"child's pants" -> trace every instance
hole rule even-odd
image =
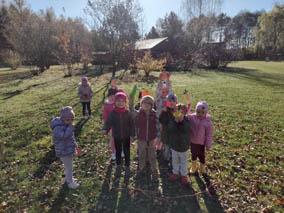
[[[81,101],[82,105],[83,116],[85,116],[86,112],[86,107],[87,107],[89,115],[91,115],[91,113],[90,102],[82,102]]]
[[[181,174],[181,176],[187,176],[188,172],[187,164],[188,160],[189,150],[188,150],[185,152],[178,152],[171,149],[172,153],[172,159],[173,173],[177,175]]]
[[[196,161],[198,157],[200,161],[203,164],[205,164],[205,145],[195,144],[191,143],[191,150],[192,158],[193,162],[195,159]]]
[[[139,167],[140,169],[144,169],[146,163],[147,157],[148,156],[148,159],[150,163],[151,167],[151,169],[156,169],[156,155],[155,140],[150,141],[146,142],[147,141],[140,141],[139,139],[138,143],[139,157]],[[148,155],[147,154],[148,151]]]
[[[115,147],[116,151],[116,163],[117,165],[121,165],[121,154],[122,150],[124,151],[125,159],[125,166],[129,166],[130,164],[130,138],[124,139],[118,139],[114,138]]]
[[[65,171],[65,179],[68,185],[69,184],[73,182],[72,166],[73,156],[73,154],[69,155],[68,155],[60,158],[64,165]]]

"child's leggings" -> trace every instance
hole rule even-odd
[[[115,154],[116,152],[114,139],[111,135],[111,139],[110,144],[112,154]]]
[[[86,115],[86,107],[90,116],[91,114],[90,102],[81,102],[82,104],[83,117],[84,116]]]
[[[130,164],[130,138],[125,138],[127,139],[114,139],[115,143],[116,153],[116,163],[117,165],[121,165],[121,152],[123,151],[125,155],[125,166],[129,166]]]
[[[192,158],[193,162],[195,159],[196,161],[198,157],[200,161],[203,164],[205,164],[205,145],[195,144],[191,143],[191,150]]]
[[[73,181],[72,167],[73,155],[73,154],[69,155],[68,155],[60,158],[64,165],[65,171],[65,180],[67,183],[68,184],[72,183]]]

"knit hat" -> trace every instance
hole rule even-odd
[[[207,105],[206,101],[199,101],[196,106],[196,110],[199,109],[207,110],[205,111],[208,112],[208,103]]]
[[[168,93],[167,99],[168,101],[173,100],[176,102],[177,102],[177,96],[175,94],[171,93],[169,95]]]
[[[87,77],[85,76],[84,75],[81,79],[82,83],[84,81],[88,81]]]
[[[116,101],[120,98],[121,98],[125,101],[123,102],[126,102],[127,96],[125,93],[126,92],[120,91],[116,93],[115,96],[115,101]]]
[[[154,102],[154,98],[152,96],[148,95],[144,96],[143,96],[140,103],[141,103],[141,106],[143,102],[146,102],[151,104],[153,108]]]
[[[108,96],[115,95],[117,92],[117,90],[113,88],[110,88],[108,91],[108,92],[107,96],[110,97]]]
[[[67,106],[62,108],[60,114],[62,115],[60,116],[62,120],[73,119],[75,118],[75,112],[74,114],[73,110],[71,106]]]

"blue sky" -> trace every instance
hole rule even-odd
[[[87,0],[26,0],[27,3],[34,12],[44,9],[48,7],[53,7],[55,11],[58,16],[62,14],[67,17],[74,17],[78,16],[84,19],[88,18],[83,11],[87,4]],[[164,18],[165,14],[171,11],[176,12],[179,16],[181,13],[181,4],[182,0],[139,0],[140,4],[144,11],[145,23],[143,27],[146,32],[153,26],[154,26],[158,18]],[[257,10],[261,10],[270,11],[273,7],[275,0],[224,0],[222,11],[223,12],[230,16],[234,16],[242,10],[248,10],[253,12]],[[66,11],[64,13],[63,7]]]

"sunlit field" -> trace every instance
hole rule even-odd
[[[160,175],[157,183],[151,180],[150,171],[141,179],[136,178],[137,171],[136,142],[131,147],[131,178],[125,179],[123,170],[120,177],[114,177],[115,164],[110,162],[109,138],[101,135],[103,123],[101,118],[104,89],[111,77],[110,73],[100,75],[92,68],[86,73],[79,68],[73,77],[64,77],[63,67],[55,66],[37,76],[32,75],[29,68],[22,67],[14,71],[4,68],[0,69],[0,197],[0,212],[74,212],[78,211],[103,212],[140,212],[283,212],[284,202],[284,94],[284,62],[252,62],[244,61],[230,64],[228,68],[221,71],[213,70],[195,70],[191,72],[172,72],[171,77],[174,91],[181,102],[185,103],[184,90],[188,90],[194,106],[200,100],[207,100],[214,127],[214,137],[211,150],[207,154],[208,176],[189,175],[190,187],[184,187],[180,181],[170,182],[168,178],[172,171],[158,160],[157,164]],[[64,167],[55,156],[49,124],[52,118],[59,115],[60,108],[67,105],[72,106],[76,115],[75,124],[77,141],[83,153],[81,156],[75,155],[74,166],[74,175],[80,184],[78,190],[70,190],[64,184]],[[81,107],[77,95],[78,83],[83,75],[88,76],[95,94],[91,104],[94,118],[86,120],[82,120]],[[139,89],[147,89],[154,95],[159,73],[153,72],[147,82],[137,75],[126,74],[124,78],[117,77],[117,86],[129,94],[135,82]],[[190,169],[191,159],[187,165]],[[120,76],[122,72],[118,72],[116,76]]]

